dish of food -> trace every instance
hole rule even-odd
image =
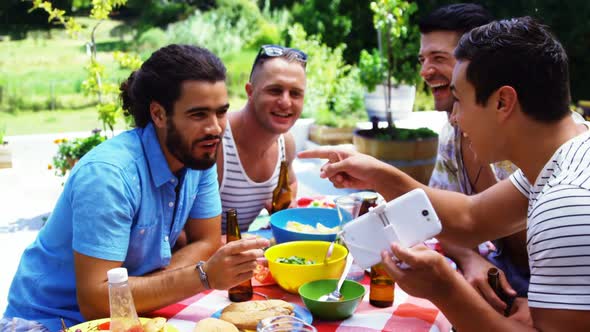
[[[296,304],[279,300],[265,300],[261,301],[252,301],[237,303],[233,303],[220,310],[212,314],[212,318],[228,319],[241,330],[256,330],[256,326],[260,320],[268,317],[288,314],[284,309],[290,310],[293,315],[307,323],[311,324],[313,320],[312,314],[305,308]]]
[[[308,265],[315,264],[315,261],[298,256],[294,255],[293,256],[287,257],[278,257],[275,261],[278,263],[290,264],[303,265]]]
[[[331,228],[326,226],[319,222],[317,222],[315,227],[311,225],[305,224],[295,221],[287,221],[286,229],[291,231],[298,232],[316,234],[334,234],[338,232],[340,227],[336,226]]]
[[[139,317],[140,321],[143,327],[143,332],[179,332],[179,330],[169,324],[167,324],[165,319],[161,317],[153,318],[149,318]],[[110,318],[104,318],[85,322],[68,328],[66,332],[82,332],[105,331],[110,331]]]

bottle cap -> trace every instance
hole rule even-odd
[[[107,270],[108,282],[111,283],[119,283],[124,282],[128,280],[128,274],[127,269],[123,267],[118,267],[120,268],[115,268],[108,271]]]

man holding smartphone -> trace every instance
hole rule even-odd
[[[379,192],[388,200],[420,187],[426,191],[443,224],[441,237],[470,247],[486,239],[506,236],[526,229],[528,255],[531,274],[528,302],[534,327],[503,316],[488,305],[469,284],[446,263],[444,257],[422,246],[407,249],[392,243],[392,251],[399,260],[394,260],[389,252],[382,252],[382,261],[393,278],[407,293],[432,300],[459,331],[475,331],[483,329],[494,331],[562,331],[566,325],[568,331],[590,331],[590,295],[588,289],[590,270],[590,220],[587,216],[590,212],[590,138],[589,123],[577,124],[570,115],[568,59],[563,47],[546,28],[529,17],[494,22],[472,30],[461,38],[455,51],[456,62],[451,83],[454,99],[454,115],[460,128],[471,140],[471,147],[479,159],[489,163],[508,159],[521,168],[510,177],[473,196],[428,188],[392,166],[362,154],[335,150],[302,151],[300,157],[326,158],[329,162],[321,168],[321,177],[329,178],[336,187],[370,188]],[[400,270],[399,261],[405,262],[410,268]]]
[[[480,5],[468,3],[441,6],[418,21],[421,34],[420,47],[418,58],[422,67],[420,73],[426,84],[431,88],[436,109],[447,113],[449,120],[441,130],[436,163],[429,183],[430,187],[454,191],[470,195],[479,193],[496,183],[509,177],[518,167],[508,161],[503,161],[487,164],[478,159],[470,146],[471,142],[454,122],[451,116],[454,100],[450,86],[454,66],[456,62],[453,52],[461,36],[466,32],[474,28],[492,22],[493,16]],[[477,248],[466,248],[447,241],[441,241],[444,253],[456,262],[464,277],[493,307],[502,312],[508,309],[506,304],[495,293],[488,283],[487,273],[490,268],[498,268],[502,291],[510,296],[526,297],[530,275],[526,250],[526,232],[522,231],[499,239],[492,239],[496,249],[482,257]]]

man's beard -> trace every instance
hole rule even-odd
[[[193,146],[203,141],[221,138],[218,136],[208,135],[194,142],[189,146],[183,138],[170,118],[167,122],[167,128],[166,147],[173,156],[187,167],[196,170],[205,170],[211,168],[216,162],[216,153],[210,154],[206,153],[203,158],[195,158],[192,154]]]

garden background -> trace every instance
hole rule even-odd
[[[307,92],[304,116],[319,119],[336,126],[367,119],[362,102],[363,86],[359,83],[357,66],[360,52],[378,46],[368,1],[346,0],[186,0],[128,0],[125,5],[115,8],[109,17],[96,28],[95,40],[97,59],[104,67],[103,79],[115,85],[128,76],[130,68],[122,68],[113,56],[119,52],[132,52],[142,60],[159,47],[171,43],[185,43],[203,45],[219,55],[228,67],[231,110],[238,110],[245,101],[244,85],[258,48],[261,44],[274,43],[299,46],[318,60],[308,67],[309,79],[316,88]],[[65,15],[76,17],[82,28],[77,38],[71,38],[57,21],[48,22],[48,14],[40,9],[30,11],[33,1],[4,0],[0,4],[0,136],[77,131],[89,131],[95,128],[105,129],[97,116],[96,97],[85,88],[88,80],[88,51],[85,42],[98,21],[88,18],[93,0],[53,0],[53,7],[65,10]],[[478,1],[499,18],[530,15],[549,25],[564,45],[570,57],[572,105],[583,99],[590,99],[590,90],[586,81],[590,76],[590,20],[590,2],[583,0],[560,1],[546,0],[491,1]],[[436,0],[419,0],[417,13],[411,19],[413,23],[437,6],[452,2]],[[420,84],[415,110],[432,109],[432,102],[426,87]],[[127,127],[121,117],[117,117],[115,128],[122,129]],[[405,59],[413,68],[417,66],[416,56]]]

